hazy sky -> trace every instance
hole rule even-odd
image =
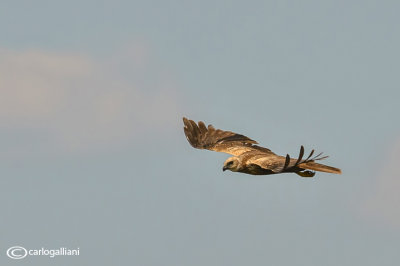
[[[400,176],[396,168],[400,159],[400,84],[399,80],[400,60],[399,1],[74,1],[0,1],[0,199],[2,210],[0,256],[0,265],[161,265],[165,266],[212,265],[272,265],[393,266],[399,264],[400,220]],[[187,142],[182,131],[182,116],[246,135],[279,154],[296,156],[301,145],[331,155],[325,163],[343,169],[341,176],[319,173],[313,179],[305,179],[293,174],[270,176],[252,176],[222,171],[222,163],[229,155],[193,149]],[[6,256],[6,250],[15,244],[30,249],[80,248],[80,257],[29,257],[14,262]]]

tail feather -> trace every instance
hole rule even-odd
[[[326,172],[328,173],[341,174],[341,170],[340,169],[325,165],[313,162],[306,162],[298,165],[298,167],[305,169],[316,171]]]

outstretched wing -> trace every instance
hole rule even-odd
[[[304,148],[305,147],[301,146],[299,155],[297,159],[291,159],[287,153],[286,157],[280,156],[274,155],[276,156],[255,156],[247,161],[248,164],[254,164],[260,166],[261,168],[273,171],[275,173],[292,172],[296,172],[303,169],[311,169],[308,167],[302,167],[308,163],[312,163],[318,160],[322,160],[328,157],[328,156],[321,157],[322,153],[321,153],[313,157],[314,151],[313,149],[307,158],[303,160],[304,152]],[[318,171],[323,171],[322,169]]]
[[[183,119],[184,125],[184,132],[189,143],[195,148],[200,149],[204,149],[227,153],[232,155],[237,156],[246,152],[251,151],[256,151],[264,153],[272,153],[269,149],[253,145],[258,143],[257,142],[243,135],[228,131],[224,131],[219,129],[215,129],[212,125],[205,126],[205,124],[201,121],[197,124],[192,120],[190,120],[184,117]]]

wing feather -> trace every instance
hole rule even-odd
[[[252,151],[256,151],[259,153],[269,153],[273,154],[269,149],[262,147],[256,146],[257,142],[251,139],[246,136],[229,131],[219,130],[221,129],[215,129],[212,125],[208,125],[208,127],[201,121],[197,124],[192,120],[183,117],[184,127],[184,132],[188,141],[194,148],[201,149],[206,149],[226,153],[237,156],[246,152]]]
[[[206,134],[208,130],[204,123],[203,123],[201,120],[198,124],[200,131],[201,134],[204,135]]]

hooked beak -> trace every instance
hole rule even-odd
[[[224,171],[228,169],[226,166],[223,166],[222,170]]]

